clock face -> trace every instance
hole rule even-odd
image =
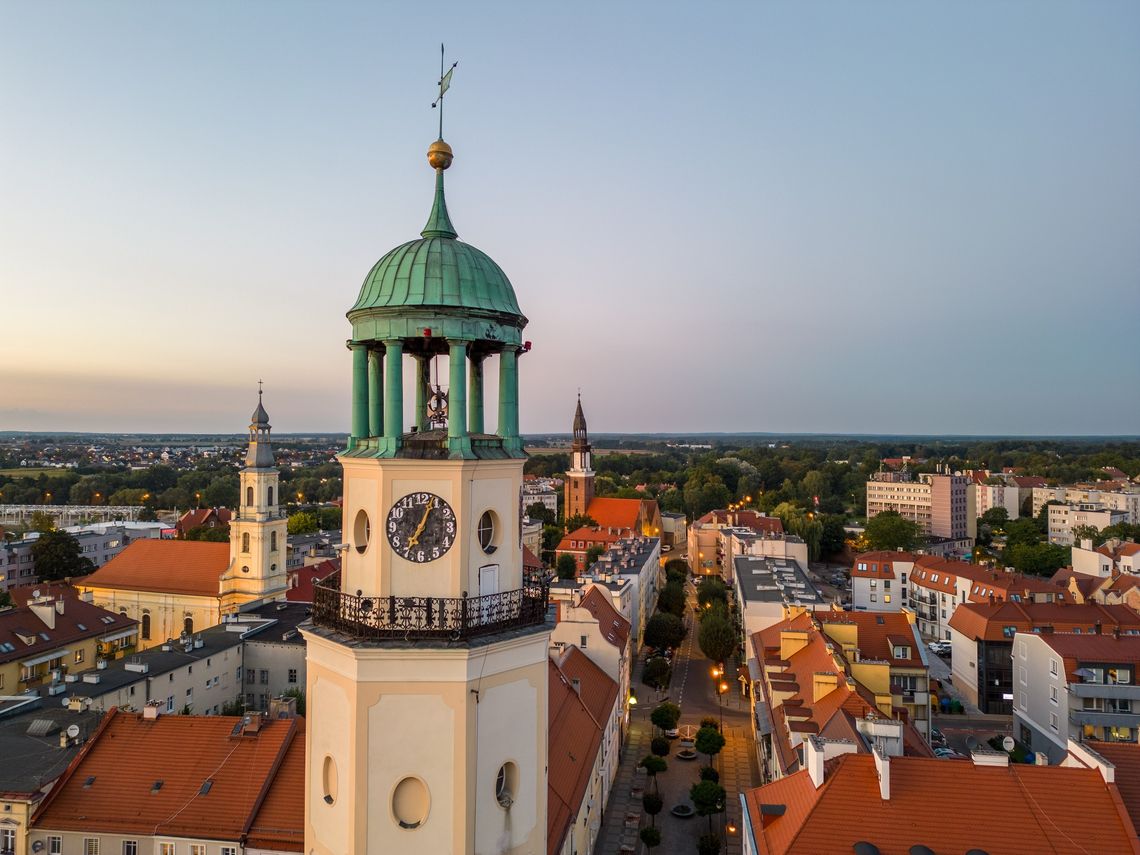
[[[386,531],[389,542],[395,552],[406,560],[418,563],[425,563],[438,559],[448,552],[456,538],[456,516],[450,505],[439,496],[426,492],[417,492],[406,495],[395,503],[389,512],[386,523]]]

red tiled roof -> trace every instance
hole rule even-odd
[[[12,650],[0,649],[0,663],[28,660],[54,651],[65,645],[106,635],[137,627],[137,621],[99,607],[76,597],[60,597],[43,604],[19,606],[0,611],[0,645],[11,645]],[[45,610],[55,627],[50,626],[36,612]],[[63,609],[62,615],[57,609],[61,604]]]
[[[717,509],[706,514],[697,521],[697,525],[728,526],[736,526],[750,528],[761,533],[778,534],[783,533],[782,521],[777,517],[771,517],[752,510],[730,511],[726,509]]]
[[[631,626],[630,622],[621,615],[613,606],[609,596],[598,585],[590,585],[589,589],[583,597],[580,606],[588,611],[598,622],[603,636],[612,644],[620,650],[625,648],[628,642]]]
[[[1113,786],[1105,783],[1096,769],[1017,764],[1001,767],[914,757],[890,758],[889,799],[881,799],[874,757],[867,754],[843,754],[825,764],[825,781],[816,789],[805,770],[744,794],[760,855],[850,855],[856,842],[869,841],[883,855],[905,855],[913,845],[926,845],[938,852],[963,852],[976,849],[991,853],[1057,853],[1077,855],[1092,853],[1140,853],[1140,839]],[[761,805],[784,805],[783,815],[763,815]],[[1001,817],[1001,821],[979,821],[979,805],[987,816]]]
[[[643,499],[603,498],[593,498],[587,509],[587,515],[595,520],[600,527],[636,532],[639,518],[642,512]]]
[[[66,598],[75,598],[79,596],[79,591],[71,584],[60,582],[45,582],[18,586],[8,589],[15,606],[25,606],[37,591],[41,597]]]
[[[218,598],[220,592],[220,579],[229,566],[229,544],[197,541],[144,539],[134,541],[120,553],[85,579],[83,587],[151,591]]]
[[[163,715],[154,720],[112,709],[36,812],[33,824],[43,830],[71,830],[84,832],[238,840],[246,832],[298,728],[299,720],[265,720],[256,736],[233,735],[242,722],[242,717]],[[293,809],[304,816],[301,802]],[[204,794],[205,781],[213,782]]]
[[[183,534],[195,528],[199,528],[213,521],[218,525],[224,525],[229,523],[232,517],[232,512],[227,508],[206,508],[202,509],[193,509],[186,512],[180,517],[176,525],[176,530]]]
[[[1140,830],[1140,745],[1134,742],[1097,742],[1094,747],[1095,751],[1115,766],[1114,781],[1125,807],[1135,826]]]
[[[549,661],[548,674],[549,685],[548,696],[548,767],[547,854],[553,855],[561,850],[567,831],[576,818],[586,791],[601,743],[603,732],[578,693],[573,690],[570,680],[553,661]]]
[[[1042,634],[1039,638],[1064,660],[1066,672],[1072,682],[1080,679],[1074,673],[1084,663],[1140,663],[1140,635],[1126,635],[1115,637],[1111,634],[1089,634],[1083,632],[1079,634],[1073,633],[1062,633]]]
[[[559,668],[572,684],[577,680],[579,695],[600,728],[604,731],[606,724],[613,712],[619,688],[617,683],[611,678],[578,647],[571,645],[564,649],[558,663]]]
[[[543,570],[545,566],[541,559],[536,556],[525,544],[523,547],[523,567],[524,571],[539,571]]]
[[[287,749],[283,760],[272,780],[267,793],[250,826],[246,846],[279,851],[304,852],[304,800],[306,780],[305,759],[305,731],[299,720],[297,732]]]
[[[1101,624],[1103,631],[1108,632],[1116,625],[1125,630],[1140,629],[1140,614],[1125,605],[1105,605],[1097,603],[1071,604],[997,601],[993,603],[963,603],[956,608],[949,622],[951,628],[965,635],[968,639],[994,641],[1009,640],[1003,629],[1012,625],[1017,631],[1028,632],[1035,628],[1051,627],[1056,632],[1066,632],[1078,628],[1085,632],[1091,632],[1097,623]]]
[[[314,585],[320,582],[340,569],[340,558],[322,560],[319,564],[305,566],[288,572],[292,585],[286,590],[286,601],[312,604],[314,595]]]
[[[619,540],[621,536],[602,528],[588,527],[581,527],[566,535],[559,543],[556,549],[557,552],[584,552],[594,545],[599,545],[607,547]],[[584,546],[576,546],[579,542],[587,544]]]
[[[821,622],[824,635],[828,634],[828,624],[854,624],[857,628],[857,645],[862,659],[874,659],[887,661],[894,665],[922,667],[921,640],[916,635],[914,625],[904,613],[849,611],[833,610],[816,610],[815,616]],[[909,647],[910,657],[898,658],[894,656],[896,646]]]
[[[1010,480],[1019,488],[1028,488],[1043,487],[1047,486],[1047,482],[1045,478],[1038,476],[1012,476]]]

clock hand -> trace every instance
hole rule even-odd
[[[409,548],[418,545],[419,537],[426,526],[429,516],[434,504],[434,500],[429,500],[427,507],[423,516],[415,531],[409,539],[408,544]]]

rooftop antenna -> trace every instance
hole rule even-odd
[[[432,108],[439,108],[439,139],[443,139],[442,133],[443,113],[443,99],[446,92],[449,89],[454,69],[458,64],[456,60],[448,69],[445,62],[444,46],[441,42],[441,67],[440,78],[438,82],[439,92],[437,99],[431,104]]]

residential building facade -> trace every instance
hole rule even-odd
[[[945,473],[923,474],[914,479],[907,472],[882,472],[873,474],[866,486],[866,509],[868,520],[885,511],[892,511],[919,524],[926,535],[954,540],[976,537],[976,521],[975,496],[969,476]]]

